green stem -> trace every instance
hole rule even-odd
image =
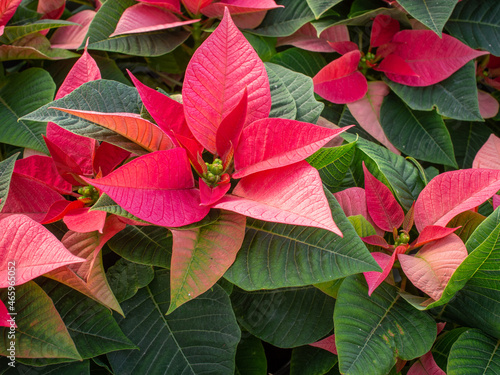
[[[192,34],[194,41],[194,45],[193,50],[195,51],[202,43],[202,36],[201,38],[202,31],[201,26],[201,22],[197,22],[192,25],[193,29]]]

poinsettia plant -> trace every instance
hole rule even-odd
[[[63,0],[11,1],[0,4],[0,336],[0,373],[225,374],[456,374],[472,367],[482,373],[494,372],[498,357],[500,291],[497,286],[500,221],[500,156],[498,118],[498,37],[500,4],[496,0],[392,1],[214,0],[111,0],[73,3]]]

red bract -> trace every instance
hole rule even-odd
[[[350,40],[347,26],[343,25],[335,25],[324,30],[318,36],[318,32],[311,23],[307,23],[293,34],[286,37],[277,38],[277,42],[276,46],[290,45],[307,50],[317,52],[334,52],[338,51],[331,44],[346,42]]]
[[[3,35],[5,26],[8,22],[11,19],[22,0],[6,0],[0,2],[0,35]]]

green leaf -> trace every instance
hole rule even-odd
[[[122,35],[111,38],[108,37],[113,33],[120,18],[125,9],[137,3],[132,0],[107,0],[100,8],[91,23],[88,32],[84,39],[90,38],[88,48],[90,49],[107,51],[139,56],[160,56],[172,51],[186,40],[190,34],[184,30],[168,31],[162,30],[153,32],[136,34]],[[80,47],[83,48],[84,44]]]
[[[472,164],[476,154],[490,136],[491,132],[484,124],[473,122],[451,121],[447,121],[446,124],[450,133],[455,151],[455,156],[460,169],[472,168]]]
[[[294,71],[305,74],[310,77],[314,77],[326,64],[325,58],[319,53],[307,51],[296,48],[290,48],[273,56],[269,61],[272,63],[280,65]]]
[[[424,185],[420,177],[419,171],[413,164],[402,157],[393,153],[386,148],[365,140],[354,135],[346,133],[342,133],[342,137],[350,142],[357,141],[355,157],[351,169],[357,185],[363,187],[364,177],[362,171],[363,160],[374,176],[389,187],[403,207],[408,210],[417,198]]]
[[[436,307],[450,300],[442,309],[439,314],[465,325],[479,328],[495,337],[500,339],[500,327],[498,323],[500,319],[500,270],[498,266],[500,257],[500,208],[497,208],[492,214],[481,223],[469,239],[466,244],[469,255],[455,271],[446,287],[440,300],[431,304],[428,308]]]
[[[335,5],[341,2],[343,0],[306,0],[310,8],[313,12],[317,20],[318,19],[319,19],[323,13],[324,13]]]
[[[476,49],[484,49],[497,56],[500,56],[500,17],[497,16],[500,14],[500,3],[496,0],[484,0],[480,1],[462,1],[456,6],[445,27],[450,34],[462,41],[470,47]]]
[[[82,358],[86,359],[103,354],[119,350],[128,349],[136,349],[136,347],[122,332],[112,315],[109,309],[89,298],[85,298],[78,292],[64,285],[49,279],[43,279],[39,284],[54,302],[56,308],[63,320]]]
[[[333,329],[333,317],[334,300],[316,288],[307,285],[307,287],[293,288],[282,290],[267,290],[251,292],[235,289],[230,297],[238,322],[253,335],[277,347],[286,348],[299,346],[318,341]]]
[[[460,227],[454,232],[460,237],[465,244],[472,234],[481,223],[485,220],[485,216],[473,211],[469,210],[461,213],[454,217],[446,226],[452,228]]]
[[[383,7],[381,8],[373,9],[368,11],[364,10],[360,11],[355,14],[349,14],[349,17],[342,17],[340,21],[333,21],[330,26],[341,24],[352,26],[365,26],[372,21],[378,15],[386,15],[397,20],[404,26],[410,26],[407,18],[405,14],[396,8],[389,8]]]
[[[276,4],[286,6],[283,8],[279,8],[273,9],[267,12],[266,16],[258,28],[251,31],[258,35],[281,37],[288,36],[292,34],[305,24],[315,19],[315,16],[313,12],[309,7],[307,2],[302,0],[277,0]]]
[[[429,351],[436,337],[436,322],[424,312],[416,310],[399,295],[397,288],[384,282],[369,297],[366,282],[362,274],[346,278],[340,288],[334,312],[335,330],[335,336],[341,373],[358,374],[365,373],[368,368],[371,375],[387,375],[396,362],[397,357],[407,360],[415,359]]]
[[[15,319],[17,326],[15,333],[15,350],[17,358],[49,358],[82,359],[64,323],[49,296],[33,280],[15,287]],[[8,357],[9,345],[12,340],[8,339],[9,328],[0,326],[0,355]],[[7,295],[9,289],[3,289],[0,293],[0,299],[5,302],[8,300]]]
[[[432,348],[432,354],[435,361],[438,366],[444,371],[446,371],[449,354],[452,346],[462,333],[463,333],[470,328],[463,327],[457,328],[447,332],[441,333],[438,337]]]
[[[266,222],[248,218],[246,235],[242,246],[233,265],[226,273],[224,277],[242,289],[249,290],[268,289],[315,284],[341,278],[351,274],[379,269],[366,247],[358,236],[337,202],[331,193],[325,191],[334,219],[344,236],[342,238],[329,231],[322,229]]]
[[[243,34],[248,41],[256,51],[260,59],[265,62],[271,59],[276,53],[275,44],[276,46],[276,38],[270,37],[265,37],[252,34],[248,32],[243,32]]]
[[[90,361],[88,360],[83,361],[64,363],[39,367],[30,367],[16,362],[15,370],[6,373],[6,375],[12,375],[16,374],[23,375],[90,375]]]
[[[314,284],[314,286],[326,294],[336,299],[338,295],[338,291],[340,287],[340,286],[344,280],[344,278],[342,279],[337,279],[332,281],[316,284]]]
[[[124,302],[122,306],[127,318],[118,320],[120,327],[127,336],[140,347],[140,351],[122,351],[108,354],[108,358],[115,373],[122,375],[135,374],[187,374],[210,373],[224,375],[233,375],[235,369],[234,360],[237,344],[240,338],[240,331],[235,318],[228,295],[217,285],[201,296],[183,305],[171,314],[165,317],[170,301],[170,293],[169,272],[165,270],[156,271],[155,278],[147,287],[140,289],[134,297]]]
[[[5,27],[4,32],[2,36],[0,36],[0,43],[9,44],[16,40],[33,33],[48,29],[58,28],[59,27],[73,25],[78,25],[75,23],[62,20],[55,20],[45,19],[34,22],[30,24],[18,26],[9,26]]]
[[[76,134],[108,142],[138,154],[144,154],[145,150],[141,147],[125,138],[110,130],[61,111],[49,108],[54,107],[110,113],[115,112],[139,113],[142,107],[142,103],[136,89],[127,85],[118,82],[105,80],[98,80],[85,83],[64,97],[45,105],[23,117],[21,121],[28,120],[42,122],[50,121]]]
[[[147,223],[147,222],[140,219],[131,214],[120,206],[109,197],[106,193],[102,193],[102,194],[96,202],[90,209],[90,212],[94,210],[107,212],[111,214],[117,215],[123,217],[140,222]]]
[[[10,182],[14,168],[16,160],[20,153],[16,153],[7,159],[3,160],[0,164],[0,213],[5,204],[8,197]]]
[[[153,267],[148,265],[142,265],[128,261],[121,257],[113,266],[108,269],[106,273],[108,282],[116,298],[120,303],[131,298],[136,294],[139,289],[145,287],[153,280],[154,276]]]
[[[397,95],[413,110],[430,111],[435,108],[440,115],[459,120],[470,121],[484,121],[479,111],[475,66],[473,60],[465,65],[448,78],[434,85],[423,87],[414,87],[403,85],[387,79],[384,80]]]
[[[349,216],[348,218],[351,223],[359,236],[362,237],[366,237],[372,235],[376,235],[376,231],[372,225],[364,216],[360,215],[355,215],[353,216]]]
[[[447,374],[452,375],[491,374],[496,374],[500,373],[500,342],[491,338],[480,330],[471,329],[463,333],[455,342],[451,348],[448,361]]]
[[[68,59],[80,56],[73,52],[64,49],[56,48],[52,48],[49,40],[43,35],[39,33],[32,33],[34,34],[29,34],[20,39],[16,40],[12,45],[0,45],[0,61],[22,60],[33,59],[53,60]]]
[[[19,120],[22,116],[31,112],[49,102],[53,99],[56,87],[52,79],[48,73],[42,69],[36,68],[32,68],[19,73],[15,73],[4,78],[0,82],[0,117],[2,120],[0,135],[0,142],[33,149],[49,154],[41,134],[45,133],[46,125],[24,120]],[[22,90],[18,89],[22,86]]]
[[[242,338],[238,345],[236,355],[236,359],[235,363],[236,367],[235,375],[262,375],[267,373],[267,361],[262,341],[246,332],[242,334]]]
[[[392,144],[404,153],[417,159],[439,164],[443,164],[454,167],[458,167],[454,157],[453,145],[448,131],[440,115],[433,111],[427,112],[411,110],[403,101],[393,94],[389,94],[383,101],[380,114],[380,122],[387,137]]]
[[[323,108],[324,104],[315,99],[312,79],[300,73],[294,72],[288,69],[272,63],[265,63],[266,69],[268,74],[271,91],[272,105],[269,117],[276,117],[296,120],[311,123],[316,123]]]
[[[107,244],[115,253],[132,262],[145,265],[151,265],[166,268],[170,268],[170,262],[172,247],[172,236],[167,228],[155,226],[131,226],[129,225],[110,239]]]
[[[337,147],[329,148],[322,148],[305,160],[314,167],[318,169],[321,178],[324,185],[332,192],[341,185],[354,157],[355,147],[356,143],[354,142],[349,144]]]
[[[458,0],[446,0],[438,2],[437,1],[415,0],[399,0],[398,3],[413,17],[418,20],[441,37],[443,27],[450,16]]]
[[[303,347],[293,348],[290,366],[290,375],[311,375],[326,374],[337,362],[337,356],[323,349],[310,346],[301,346]]]

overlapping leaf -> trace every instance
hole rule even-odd
[[[417,19],[441,37],[442,30],[444,26],[451,14],[458,0],[446,0],[442,2],[428,2],[424,0],[399,0],[399,4],[413,17]]]
[[[14,169],[15,164],[18,154],[16,154],[0,162],[0,213],[4,206],[8,197],[9,191],[10,183]]]

